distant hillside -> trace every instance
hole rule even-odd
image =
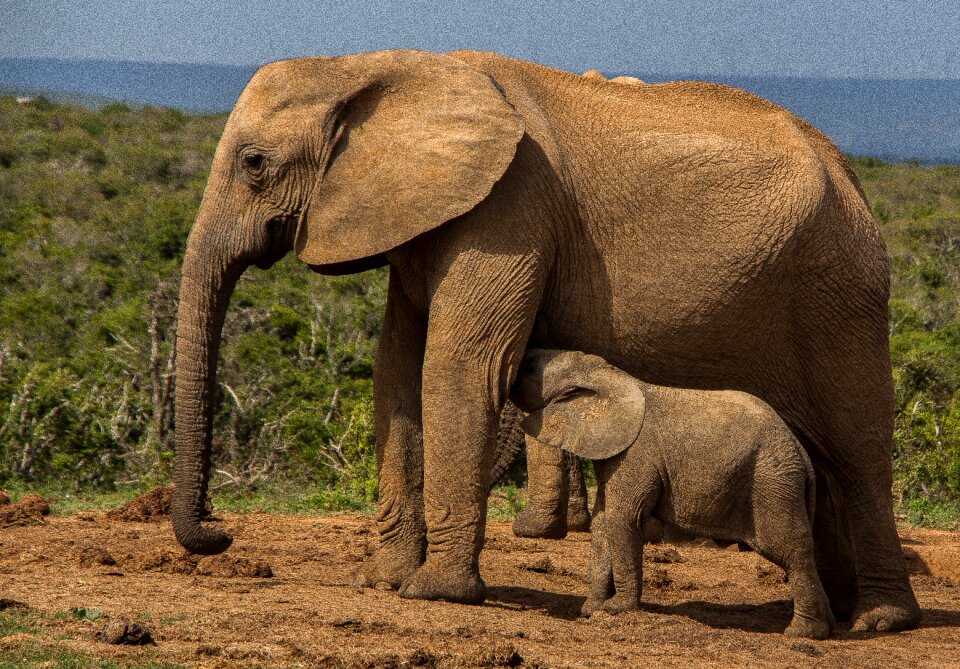
[[[670,76],[654,73],[639,73],[645,81],[655,82],[681,78],[710,80],[741,87],[784,106],[823,130],[848,154],[877,157],[892,161],[918,160],[924,163],[960,163],[960,80],[873,80],[760,77]],[[56,91],[68,91],[124,101],[131,104],[172,107],[187,111],[227,111],[231,107],[256,68],[216,65],[160,64],[113,61],[72,61],[49,59],[0,59],[0,84],[31,87]]]
[[[18,98],[33,98],[42,97],[54,103],[76,106],[98,111],[108,104],[117,101],[110,98],[68,91],[61,91],[27,86],[0,84],[0,97],[7,96]],[[130,106],[138,106],[134,104]]]
[[[168,107],[195,112],[230,110],[255,68],[213,65],[137,63],[125,61],[63,60],[45,59],[0,59],[0,84],[24,86],[56,91],[69,91],[137,104]]]

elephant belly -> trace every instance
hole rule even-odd
[[[543,324],[535,333],[535,344],[544,347],[584,351],[605,357],[609,362],[646,381],[672,387],[729,388],[752,391],[762,385],[760,377],[784,372],[796,356],[790,332],[797,317],[789,296],[794,280],[774,263],[751,277],[730,276],[728,268],[678,267],[676,263],[672,271],[648,272],[610,271],[603,282],[584,280],[573,290],[562,291],[563,298],[545,300],[541,318]]]

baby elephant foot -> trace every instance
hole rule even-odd
[[[602,610],[608,613],[613,614],[639,610],[639,601],[637,597],[625,595],[621,593],[617,593],[605,601],[602,606]]]
[[[381,584],[387,584],[395,588],[399,587],[403,582],[412,577],[423,562],[423,550],[416,546],[391,546],[385,545],[364,562],[354,579],[354,585],[358,587],[375,587]]]
[[[828,638],[833,626],[830,621],[825,618],[818,619],[806,617],[795,614],[787,629],[785,630],[784,635],[790,637],[800,637],[818,640]]]
[[[438,559],[428,559],[413,576],[403,583],[399,591],[401,597],[409,599],[440,600],[469,604],[481,604],[485,598],[485,585],[478,572],[475,568],[464,569],[448,562],[444,564]]]

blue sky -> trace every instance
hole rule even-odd
[[[756,75],[960,79],[960,3],[956,0],[838,0],[671,2],[615,0],[577,2],[496,0],[469,2],[465,0],[286,2],[279,0],[104,0],[97,2],[74,0],[0,0],[0,57],[47,57],[254,65],[281,58],[304,55],[352,53],[387,48],[417,48],[441,51],[466,48],[490,50],[574,71],[595,68],[608,72],[705,73],[728,75]]]

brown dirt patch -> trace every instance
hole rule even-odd
[[[781,635],[790,618],[789,587],[772,574],[760,575],[757,555],[707,546],[681,546],[677,561],[667,545],[649,547],[643,611],[584,620],[576,616],[587,594],[589,534],[575,533],[560,542],[513,538],[509,523],[490,521],[481,566],[490,596],[482,607],[402,600],[395,592],[358,589],[350,585],[356,568],[377,542],[372,518],[352,515],[323,517],[254,515],[227,515],[223,522],[237,541],[222,557],[187,556],[177,545],[168,523],[93,523],[74,517],[52,517],[46,525],[9,527],[0,534],[0,595],[42,613],[39,634],[19,633],[0,639],[0,647],[8,651],[33,644],[81,652],[116,663],[171,663],[203,667],[603,666],[712,667],[960,667],[960,584],[954,575],[960,560],[960,532],[903,531],[904,545],[915,553],[913,583],[925,613],[921,629],[899,634],[853,634],[845,627],[823,642],[796,641]],[[114,621],[148,627],[157,646],[108,645],[95,640],[95,633]],[[117,559],[115,565],[78,559],[92,546]],[[63,614],[72,610],[102,611],[97,621]],[[267,579],[255,564],[267,563],[274,576]]]
[[[0,527],[35,525],[44,524],[44,517],[50,513],[49,503],[41,496],[33,494],[26,495],[16,504],[11,503],[9,495],[5,492],[0,492]]]

